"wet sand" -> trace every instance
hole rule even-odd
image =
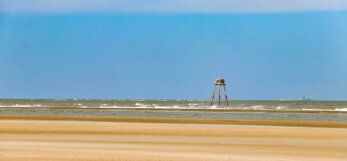
[[[0,116],[0,161],[47,161],[64,160],[68,161],[117,160],[133,160],[146,161],[169,160],[173,161],[182,160],[186,161],[215,160],[267,160],[310,160],[314,161],[325,160],[345,160],[347,156],[347,132],[346,123],[315,123],[320,126],[316,126],[311,122],[255,121],[243,122],[244,125],[230,125],[237,124],[238,120],[210,120],[188,119],[159,119],[137,118],[113,118],[83,117],[51,117],[13,116]],[[252,123],[256,125],[277,125],[275,126],[253,126]]]
[[[281,126],[304,127],[315,127],[338,128],[347,128],[347,122],[312,122],[304,121],[306,122],[300,121],[281,121],[259,120],[241,120],[219,119],[207,119],[185,118],[149,118],[127,117],[102,117],[94,116],[96,117],[87,116],[89,117],[83,116],[34,116],[12,115],[0,115],[0,119],[29,120],[41,120],[64,121],[87,121],[110,122],[126,122],[131,123],[129,122],[140,123],[163,123],[186,124],[206,124],[229,125],[254,125],[277,126]]]

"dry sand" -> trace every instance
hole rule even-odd
[[[56,119],[65,121],[57,121],[53,119],[29,120],[19,120],[1,117],[0,126],[0,161],[41,161],[62,160],[70,161],[119,160],[126,161],[130,160],[145,161],[168,160],[172,161],[181,160],[190,161],[213,160],[258,160],[262,161],[275,160],[306,160],[319,161],[336,160],[347,161],[347,127],[334,128],[334,123],[325,123],[325,127],[296,127],[231,125],[217,124],[211,120],[213,124],[181,124],[185,123],[193,123],[186,120],[176,119],[176,123],[171,119],[170,124],[156,120],[162,123],[149,123],[140,119],[131,123],[119,122],[109,122],[83,121],[67,121],[69,119]]]

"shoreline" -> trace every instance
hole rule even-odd
[[[236,120],[214,119],[203,119],[181,118],[156,118],[122,117],[102,117],[80,116],[38,116],[16,115],[0,115],[0,120],[26,120],[30,121],[30,120],[53,121],[81,121],[104,122],[113,122],[136,123],[156,123],[179,124],[194,124],[217,125],[248,125],[269,126],[273,126],[296,127],[305,127],[338,128],[347,128],[347,122],[319,122],[297,121],[279,121],[257,120]]]
[[[53,109],[66,110],[72,109],[75,110],[127,110],[148,111],[153,111],[151,110],[160,111],[184,111],[205,112],[253,112],[257,112],[262,113],[260,112],[273,113],[307,113],[336,114],[347,114],[347,111],[342,111],[322,110],[261,110],[241,109],[221,109],[223,108],[217,109],[206,109],[198,108],[200,109],[188,108],[138,108],[90,108],[70,107],[0,107],[0,109],[50,109],[55,110]]]

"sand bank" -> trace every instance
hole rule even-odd
[[[75,161],[102,160],[106,161],[117,160],[135,160],[144,161],[169,160],[173,161],[182,160],[190,161],[211,160],[289,160],[345,160],[347,156],[347,128],[287,127],[253,126],[236,126],[219,124],[215,122],[211,124],[176,124],[181,123],[187,123],[188,120],[172,119],[169,124],[159,120],[153,120],[161,123],[147,123],[139,118],[138,123],[112,122],[93,122],[93,120],[67,121],[54,121],[41,118],[39,121],[31,120],[0,120],[0,155],[1,161],[53,161],[58,160]]]
[[[145,118],[123,117],[95,117],[73,116],[28,116],[12,115],[14,116],[6,115],[0,115],[0,120],[7,119],[7,120],[11,119],[18,120],[37,120],[72,121],[89,121],[112,122],[125,122],[132,123],[130,122],[137,123],[163,123],[186,124],[208,124],[231,125],[254,125],[277,126],[282,126],[305,127],[317,127],[338,128],[347,128],[347,122],[313,122],[291,121],[270,121],[262,120],[264,121],[254,120],[234,120],[212,119],[208,119],[174,118]]]

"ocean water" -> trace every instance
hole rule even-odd
[[[0,115],[34,115],[57,116],[90,116],[113,117],[139,117],[162,118],[188,118],[223,119],[246,120],[274,120],[297,121],[318,121],[341,122],[347,122],[347,101],[230,101],[228,106],[222,106],[210,105],[210,101],[204,100],[81,100],[77,99],[73,100],[18,100],[4,99],[0,101]],[[183,111],[178,109],[235,109],[258,110],[253,112],[231,111],[224,112],[208,111]],[[266,110],[285,111],[293,111],[293,112],[280,113],[266,112]],[[322,113],[300,113],[295,111],[322,111]],[[154,110],[131,110],[121,108],[139,108],[144,109],[149,108]],[[324,111],[339,111],[339,113],[334,113],[328,112],[324,113]],[[176,109],[178,110],[155,110],[156,109]],[[54,107],[65,107],[58,109]]]
[[[95,100],[73,99],[61,99],[57,100],[41,99],[24,99],[20,100],[12,99],[0,99],[0,107],[46,107],[62,107],[85,108],[147,108],[170,109],[234,109],[257,110],[299,110],[308,111],[312,110],[325,111],[347,111],[347,101],[258,101],[254,100],[250,101],[229,101],[229,105],[223,105],[217,106],[218,102],[214,102],[212,107],[209,100]]]

